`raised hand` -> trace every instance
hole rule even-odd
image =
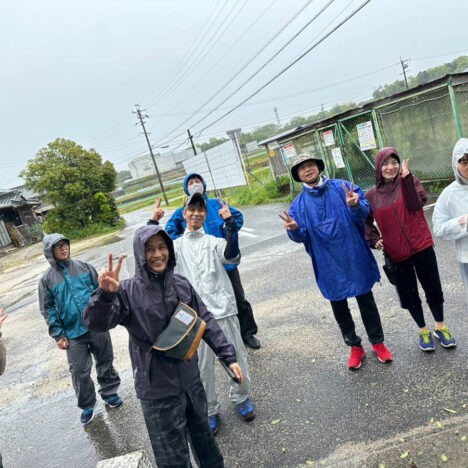
[[[284,222],[284,227],[288,230],[294,230],[298,229],[298,225],[296,221],[292,218],[290,216],[287,211],[283,211],[284,215],[278,214],[278,215]]]
[[[218,213],[219,213],[219,216],[224,219],[227,219],[232,216],[232,215],[229,208],[230,201],[230,197],[228,197],[226,203],[224,203],[218,196],[218,202],[220,203],[221,207],[221,208]]]
[[[408,176],[410,172],[409,167],[409,159],[404,159],[406,160],[403,160],[401,168],[401,178],[404,178]]]
[[[8,316],[8,314],[2,315],[4,311],[3,307],[1,310],[0,308],[0,330],[1,328],[3,323],[6,319]]]
[[[117,292],[119,289],[119,275],[122,264],[124,257],[120,256],[118,260],[117,266],[113,270],[113,255],[109,253],[108,264],[108,270],[103,268],[98,278],[99,285],[101,290],[105,292]]]
[[[358,204],[359,200],[359,196],[358,194],[354,192],[354,183],[351,184],[351,187],[349,191],[345,183],[342,184],[344,190],[346,194],[346,200],[347,204],[351,207],[355,207]]]
[[[165,212],[161,207],[160,209],[161,202],[161,198],[158,198],[156,202],[155,206],[152,212],[151,219],[153,221],[158,221],[164,217],[165,213]]]

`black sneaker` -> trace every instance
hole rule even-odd
[[[87,425],[93,420],[94,416],[94,411],[97,405],[97,401],[96,401],[93,407],[90,407],[83,410],[81,415],[80,420],[83,425]]]
[[[123,402],[121,398],[116,394],[104,398],[105,403],[111,408],[116,408],[122,405]]]
[[[249,347],[253,349],[259,349],[261,345],[259,340],[253,335],[251,335],[244,340],[244,344]]]

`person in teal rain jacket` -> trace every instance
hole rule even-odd
[[[355,331],[355,325],[348,306],[347,298],[356,297],[363,322],[373,349],[381,362],[388,362],[392,360],[391,354],[384,344],[384,335],[378,310],[371,289],[380,278],[378,267],[365,238],[365,221],[369,213],[369,205],[361,189],[346,181],[330,179],[323,175],[324,165],[323,161],[308,153],[297,155],[292,163],[291,174],[295,181],[303,183],[303,190],[294,200],[289,211],[280,216],[291,240],[303,244],[312,261],[317,283],[324,297],[330,301],[335,318],[341,330],[345,343],[352,348],[348,365],[349,369],[358,369],[366,353],[360,338]]]
[[[38,293],[40,310],[49,328],[49,334],[56,342],[59,349],[66,351],[73,385],[78,402],[78,407],[82,409],[81,422],[85,425],[91,422],[97,402],[94,384],[91,378],[92,356],[94,356],[100,396],[111,409],[119,406],[123,403],[117,393],[120,383],[120,378],[113,366],[113,350],[109,332],[99,332],[89,331],[82,321],[81,315],[98,283],[96,270],[90,264],[70,258],[70,241],[61,234],[54,233],[44,237],[43,242],[44,254],[50,265],[39,281]]]
[[[260,342],[256,337],[258,329],[254,317],[252,307],[245,297],[245,295],[237,265],[224,265],[234,290],[242,339],[245,345],[251,348],[256,349],[260,348]],[[218,238],[227,238],[227,233],[223,218],[218,214],[222,207],[217,198],[208,198],[206,191],[206,182],[200,174],[196,173],[189,173],[184,180],[184,193],[189,196],[196,192],[202,193],[205,199],[207,207],[207,213],[206,220],[203,226],[206,233]],[[179,207],[173,214],[167,223],[165,229],[169,236],[174,240],[182,236],[186,228],[186,224],[183,214],[183,207]],[[238,210],[231,206],[230,209],[233,219],[237,226],[238,231],[242,228],[244,219],[242,213]]]

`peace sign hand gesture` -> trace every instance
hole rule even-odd
[[[120,255],[115,271],[113,268],[113,255],[109,253],[108,266],[108,270],[102,269],[100,274],[98,278],[99,285],[101,290],[105,292],[113,293],[118,292],[119,288],[119,275],[122,264],[124,257]]]
[[[292,218],[290,216],[287,211],[283,211],[284,215],[284,217],[280,214],[277,215],[284,221],[284,227],[288,230],[294,230],[298,229],[298,225],[296,221]]]
[[[403,179],[408,176],[410,172],[409,167],[409,159],[404,159],[406,160],[403,160],[401,168],[401,178],[403,178]]]
[[[230,197],[227,198],[227,202],[225,204],[218,196],[218,202],[220,203],[221,207],[221,208],[219,211],[219,216],[225,220],[232,216],[232,215],[229,208],[230,201]]]
[[[159,222],[159,220],[163,218],[165,214],[165,212],[161,207],[160,209],[161,202],[161,198],[158,198],[156,202],[155,207],[152,212],[151,219],[153,221]]]
[[[354,183],[351,184],[351,186],[350,190],[348,190],[345,183],[342,184],[344,190],[346,194],[346,200],[347,204],[351,207],[354,207],[358,204],[359,200],[359,196],[358,194],[354,192]]]

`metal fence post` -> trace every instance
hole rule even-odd
[[[330,177],[330,172],[328,166],[328,162],[324,153],[321,140],[320,135],[317,129],[315,129],[315,135],[318,147],[319,147],[320,154],[325,166],[325,169],[327,173],[328,177]]]
[[[378,117],[375,108],[372,108],[372,117],[375,129],[376,129],[377,140],[379,145],[379,149],[382,149],[384,146],[382,137],[380,127],[378,120]]]
[[[461,125],[459,117],[457,103],[453,88],[451,81],[447,81],[449,82],[447,83],[450,99],[456,127],[459,139],[463,137],[463,134]]]
[[[350,182],[354,182],[354,180],[349,162],[349,158],[348,157],[347,152],[345,149],[344,137],[343,136],[341,127],[342,123],[338,120],[336,124],[335,124],[338,134],[343,152],[345,165],[348,173],[348,176],[350,180]]]

